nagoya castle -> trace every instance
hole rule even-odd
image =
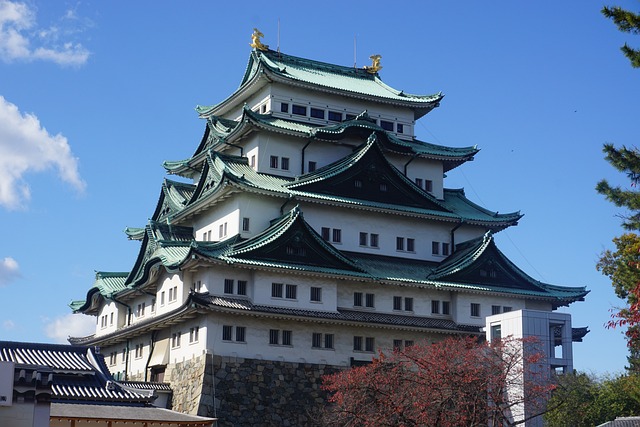
[[[313,425],[314,413],[327,397],[320,388],[322,375],[370,361],[376,354],[425,340],[434,342],[453,335],[474,335],[490,339],[495,335],[537,336],[545,343],[550,370],[572,370],[572,342],[582,340],[588,328],[572,328],[569,314],[554,311],[582,299],[589,293],[585,287],[567,287],[539,282],[517,267],[498,248],[493,235],[519,222],[521,213],[496,213],[469,200],[462,189],[445,188],[444,178],[479,154],[477,146],[447,147],[415,138],[416,122],[442,103],[443,94],[416,95],[396,90],[381,80],[382,58],[373,54],[370,64],[361,68],[330,64],[270,50],[256,29],[251,40],[248,64],[237,89],[217,104],[195,108],[205,127],[203,136],[187,159],[163,162],[168,175],[160,185],[157,205],[149,206],[150,218],[141,228],[125,228],[128,239],[140,241],[140,252],[127,272],[98,271],[84,299],[69,304],[74,312],[97,317],[95,335],[69,338],[71,343],[99,347],[111,372],[120,381],[145,381],[171,384],[173,410],[218,418],[219,426],[262,425]]]

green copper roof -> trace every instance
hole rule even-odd
[[[343,66],[297,57],[270,50],[265,51],[253,50],[243,78],[237,91],[226,100],[214,107],[199,106],[195,108],[202,117],[207,117],[217,111],[225,105],[230,105],[239,93],[254,85],[260,79],[264,79],[264,85],[268,81],[278,81],[305,87],[310,89],[334,93],[345,96],[413,108],[417,119],[439,105],[444,94],[419,95],[407,93],[401,90],[397,90],[385,84],[377,73],[372,74],[363,69]]]
[[[128,275],[126,272],[96,272],[95,276],[95,280],[93,285],[88,292],[85,300],[77,300],[70,302],[69,307],[76,313],[81,312],[94,315],[99,305],[98,297],[109,299],[126,288],[125,282]]]

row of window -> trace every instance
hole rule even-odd
[[[315,107],[309,107],[299,104],[291,104],[283,102],[280,105],[280,112],[285,113],[289,113],[300,116],[308,117],[336,122],[346,121],[355,119],[356,115],[333,110],[327,110]],[[400,123],[395,123],[392,121],[380,119],[378,123],[381,128],[388,131],[400,133],[404,133],[404,124]]]
[[[218,235],[218,239],[222,239],[226,237],[228,233],[228,226],[227,222],[226,222],[219,225],[218,230],[219,231]],[[242,218],[241,230],[244,232],[250,231],[250,218],[246,217]],[[202,241],[212,241],[212,234],[211,229],[202,233]]]

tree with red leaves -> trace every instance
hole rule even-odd
[[[386,354],[382,352],[368,365],[353,368],[323,378],[323,389],[329,392],[329,404],[325,410],[323,423],[329,426],[395,426],[399,427],[420,426],[452,427],[457,426],[509,426],[521,424],[542,413],[553,386],[548,368],[544,362],[544,355],[537,341],[507,337],[490,343],[480,343],[475,337],[449,338],[434,344],[422,343]]]

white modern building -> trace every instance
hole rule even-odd
[[[321,398],[318,374],[370,360],[378,351],[410,345],[418,340],[439,340],[452,334],[484,335],[487,316],[524,310],[547,313],[582,299],[589,292],[583,287],[564,287],[538,282],[514,265],[497,247],[493,235],[518,223],[521,213],[496,213],[469,201],[462,189],[445,188],[445,176],[478,154],[477,146],[453,148],[418,140],[414,133],[416,121],[441,104],[443,94],[415,95],[393,89],[381,81],[379,56],[370,67],[358,68],[335,65],[269,50],[256,36],[239,89],[217,104],[196,109],[205,126],[203,137],[189,158],[163,164],[172,178],[161,183],[157,205],[150,209],[150,219],[144,227],[126,229],[129,238],[140,242],[140,253],[125,272],[99,272],[85,299],[70,303],[74,312],[97,317],[95,335],[70,339],[74,344],[100,346],[110,369],[118,378],[170,382],[174,390],[173,409],[220,418],[219,425],[251,425],[261,415],[267,422],[297,416],[295,410]],[[587,328],[576,331],[565,329],[575,339],[581,339]],[[305,419],[288,418],[291,425],[300,425]],[[266,406],[267,414],[256,415]]]

